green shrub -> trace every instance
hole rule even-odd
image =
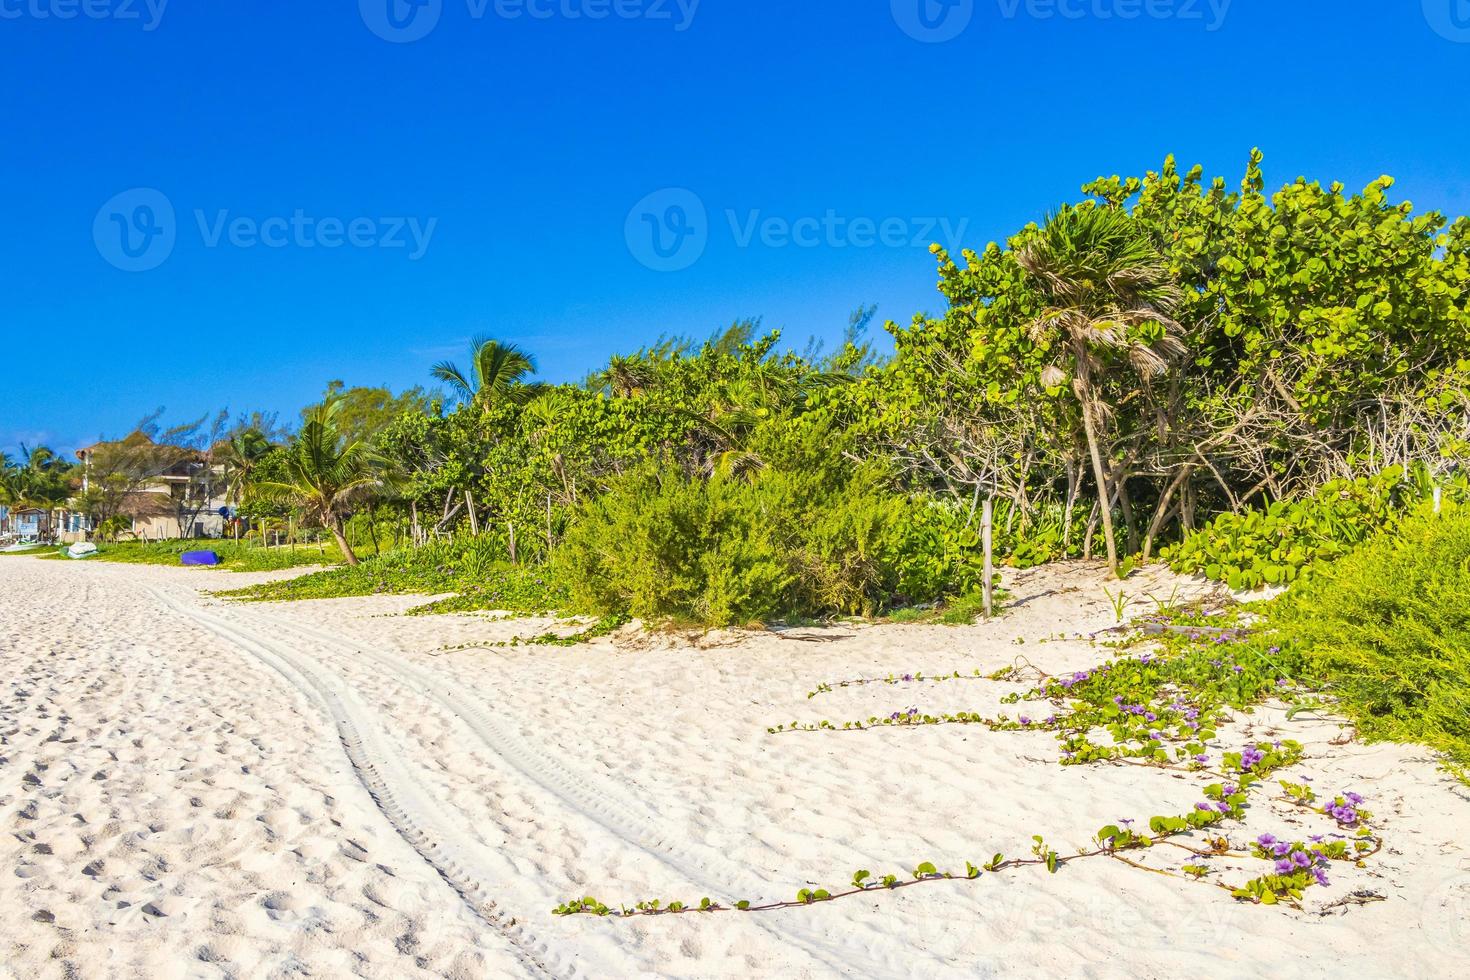
[[[1324,676],[1343,709],[1367,738],[1421,742],[1446,752],[1462,776],[1470,765],[1470,507],[1452,505],[1440,516],[1421,508],[1391,535],[1383,535],[1300,583],[1273,605],[1270,622],[1294,642],[1313,670]]]
[[[646,468],[626,476],[584,507],[556,555],[557,573],[568,584],[576,609],[600,615],[627,614],[650,620],[668,619],[717,626],[749,623],[783,617],[835,614],[869,615],[888,607],[972,592],[981,579],[975,538],[951,512],[892,492],[878,472],[864,468],[842,475],[834,471],[765,469],[749,480],[732,476],[690,477],[673,468]]]
[[[1407,508],[1428,493],[1428,477],[1421,471],[1411,474],[1400,467],[1391,467],[1375,477],[1330,482],[1309,498],[1291,502],[1276,502],[1263,510],[1255,509],[1239,514],[1224,514],[1180,543],[1162,550],[1160,558],[1180,573],[1201,573],[1236,590],[1292,584],[1319,563],[1335,560],[1379,532],[1392,529]],[[1463,478],[1446,488],[1447,499],[1465,499]]]

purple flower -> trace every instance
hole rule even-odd
[[[1351,803],[1355,805],[1360,805],[1363,801],[1363,797],[1353,792],[1349,792],[1345,794],[1345,798]]]
[[[1273,854],[1278,857],[1284,858],[1289,855],[1292,849],[1291,844],[1283,841],[1278,841],[1272,849]]]
[[[1146,721],[1151,722],[1157,721],[1157,715],[1152,712],[1147,712],[1144,716]]]
[[[1278,840],[1271,834],[1268,833],[1260,835],[1257,839],[1257,843],[1264,848],[1269,848],[1276,844]]]
[[[1029,726],[1031,723],[1031,718],[1022,715],[1019,719],[1020,724],[1024,726]]]
[[[1195,761],[1201,764],[1205,764],[1209,762],[1209,755],[1205,754],[1201,754],[1194,756],[1194,761]]]
[[[1210,802],[1200,802],[1195,804],[1195,809],[1200,811],[1209,812],[1212,808]]]
[[[1328,878],[1324,869],[1320,867],[1314,870],[1314,876],[1318,884],[1324,887],[1330,887],[1330,883]]]
[[[1304,851],[1295,851],[1292,856],[1292,861],[1297,868],[1306,868],[1311,866],[1313,862],[1311,857]]]
[[[1276,871],[1280,874],[1290,874],[1293,870],[1293,866],[1290,860],[1283,859],[1277,861],[1275,865]]]
[[[1216,803],[1216,809],[1223,814],[1228,814],[1230,810],[1229,804],[1223,801]]]

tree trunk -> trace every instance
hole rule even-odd
[[[359,560],[345,536],[342,526],[341,521],[335,518],[330,518],[327,522],[331,532],[348,565],[355,566],[360,564]]]
[[[1100,515],[1102,520],[1110,570],[1116,576],[1119,568],[1111,509],[1111,496],[1109,483],[1103,463],[1093,413],[1093,397],[1089,373],[1083,361],[1084,355],[1078,355],[1078,370],[1076,388],[1078,397],[1081,404],[1084,427],[1098,490]]]

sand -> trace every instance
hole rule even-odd
[[[566,899],[791,900],[800,888],[844,886],[855,869],[900,873],[925,860],[951,868],[1027,851],[1034,833],[1072,854],[1106,823],[1188,811],[1209,778],[1130,766],[1061,768],[1049,733],[993,733],[975,726],[769,736],[779,722],[855,719],[906,708],[995,711],[1013,686],[982,682],[845,688],[808,700],[817,683],[900,672],[992,671],[1024,657],[1052,672],[1092,666],[1107,653],[1081,638],[1114,623],[1098,568],[1072,565],[1007,575],[1013,603],[1001,619],[978,626],[844,626],[697,638],[627,633],[579,647],[452,648],[542,633],[549,621],[399,615],[423,599],[376,597],[277,605],[224,603],[202,593],[271,576],[4,558],[0,572],[0,976],[35,977],[1043,977],[1316,977],[1345,968],[1360,976],[1470,975],[1470,794],[1416,747],[1358,744],[1339,721],[1267,707],[1220,731],[1226,749],[1252,738],[1297,737],[1308,757],[1284,777],[1364,795],[1388,844],[1365,869],[1334,870],[1332,888],[1309,890],[1304,910],[1241,906],[1217,888],[1141,872],[1102,858],[1076,862],[1055,876],[1029,868],[784,911],[618,920],[551,916]],[[1229,838],[1327,832],[1327,822],[1260,798]],[[1127,587],[1137,596],[1203,590],[1153,569]]]

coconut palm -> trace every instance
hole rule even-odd
[[[1119,566],[1111,510],[1113,485],[1100,448],[1110,412],[1100,397],[1100,381],[1113,363],[1124,358],[1144,381],[1165,372],[1170,361],[1184,352],[1180,326],[1171,316],[1183,297],[1158,251],[1125,210],[1089,205],[1062,208],[1016,250],[1016,259],[1045,305],[1043,311],[1026,326],[1030,339],[1060,351],[1064,362],[1047,366],[1042,379],[1049,387],[1061,386],[1070,377],[1072,390],[1078,401],[1098,491],[1110,568],[1116,574]]]
[[[340,430],[337,419],[340,401],[329,401],[311,411],[296,440],[289,448],[284,459],[284,479],[277,481],[262,481],[253,485],[253,492],[263,500],[293,504],[311,515],[330,531],[348,564],[355,565],[360,563],[345,536],[344,523],[354,506],[382,484],[378,458],[365,442],[347,439]]]
[[[272,449],[270,441],[259,428],[247,428],[230,437],[220,451],[220,461],[224,469],[227,498],[237,504],[242,500],[259,463]]]
[[[442,362],[434,366],[431,373],[434,378],[449,385],[453,394],[464,404],[478,404],[483,410],[504,402],[517,403],[527,401],[542,389],[542,385],[528,385],[525,379],[537,371],[534,359],[515,345],[484,338],[475,338],[471,344],[471,367],[467,373],[452,362]]]

